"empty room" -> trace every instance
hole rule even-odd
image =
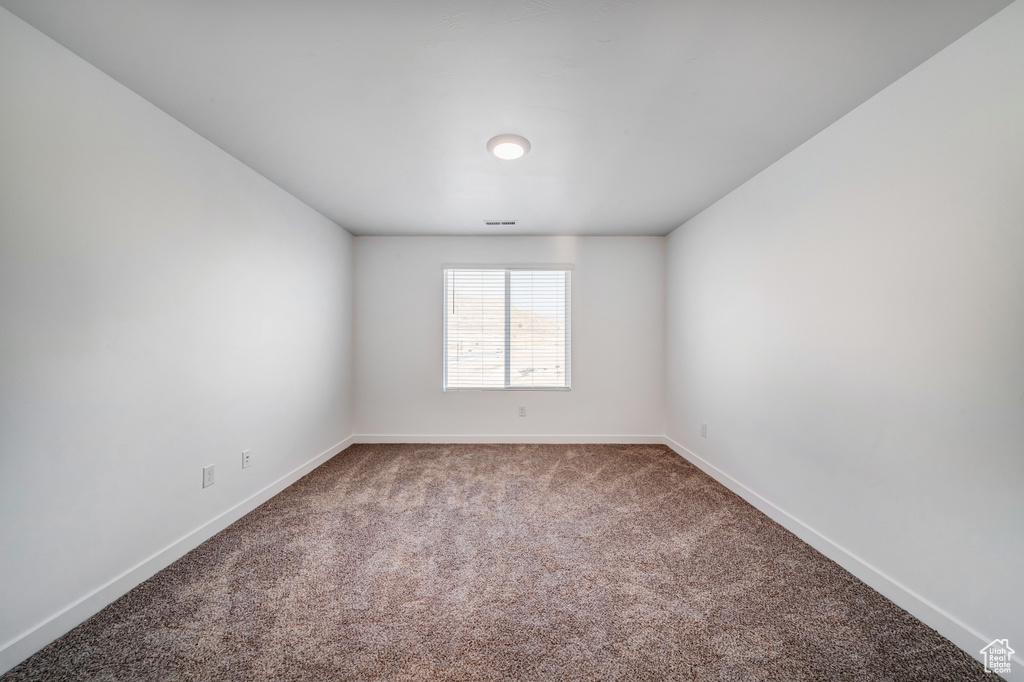
[[[1024,493],[1024,0],[443,0],[362,2],[317,0],[0,0],[0,680],[1024,680]]]

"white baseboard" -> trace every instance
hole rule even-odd
[[[818,551],[834,561],[859,579],[948,639],[977,660],[981,660],[980,649],[996,638],[982,634],[830,539],[807,524],[798,519],[679,443],[666,436],[661,441],[677,453]],[[1017,670],[1024,670],[1024,662],[1014,655],[1013,659],[1018,665],[1013,676],[1005,679],[1017,679]]]
[[[664,444],[664,436],[638,435],[469,435],[425,435],[357,434],[352,437],[354,443],[415,443],[438,444],[445,443],[548,444]]]
[[[488,436],[356,434],[338,443],[221,514],[0,647],[0,675],[87,619],[118,598],[260,505],[353,443],[443,443],[664,444],[871,587],[937,631],[972,656],[980,660],[980,649],[994,638],[980,633],[836,543],[672,439],[665,436],[579,435],[569,436],[519,435]],[[1010,680],[1020,679],[1019,671],[1024,671],[1024,661],[1013,655],[1016,666]]]
[[[337,454],[354,442],[354,438],[350,436],[237,504],[66,607],[37,625],[0,646],[0,676],[54,640],[86,620],[145,580],[183,556]]]

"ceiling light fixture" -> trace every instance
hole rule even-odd
[[[501,134],[490,139],[487,144],[487,150],[500,159],[507,160],[514,160],[521,157],[531,150],[530,142],[521,136],[512,134]]]

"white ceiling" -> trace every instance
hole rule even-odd
[[[0,0],[2,5],[355,234],[666,234],[1005,6],[1006,0],[209,0]],[[517,133],[530,139],[533,151],[519,161],[499,161],[486,152],[486,141],[498,133]],[[516,228],[485,227],[484,220],[518,220]]]

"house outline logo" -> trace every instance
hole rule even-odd
[[[985,673],[1007,674],[1010,673],[1010,667],[1011,655],[1016,652],[1008,645],[1008,639],[995,639],[990,643],[980,650],[980,652],[984,658]]]

